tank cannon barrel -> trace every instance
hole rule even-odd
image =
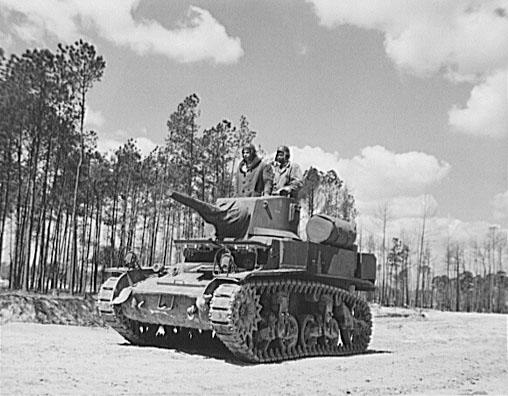
[[[169,196],[176,201],[180,203],[197,211],[204,220],[209,223],[214,224],[215,220],[221,215],[221,209],[216,206],[200,200],[178,192],[171,190]]]
[[[171,190],[169,196],[176,201],[196,211],[207,223],[212,224],[215,228],[215,234],[218,239],[229,238],[240,238],[244,236],[247,230],[249,223],[249,213],[248,208],[239,204],[235,199],[220,202],[217,206],[175,191]]]

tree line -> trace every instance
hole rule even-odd
[[[494,312],[507,313],[508,281],[504,267],[508,245],[506,233],[492,226],[482,240],[472,239],[468,242],[461,242],[447,238],[443,249],[444,253],[434,253],[427,227],[429,213],[424,213],[420,230],[413,234],[405,232],[400,236],[396,236],[385,242],[388,234],[386,230],[389,218],[386,207],[380,207],[379,216],[383,237],[378,240],[369,235],[365,249],[376,254],[378,258],[377,287],[373,300],[385,305],[404,307],[431,308],[450,311],[485,312]]]
[[[85,127],[87,98],[90,91],[102,78],[107,63],[91,44],[81,40],[69,45],[59,45],[55,52],[45,49],[28,50],[21,55],[6,56],[0,48],[0,243],[0,274],[9,281],[9,288],[44,292],[61,290],[73,293],[96,292],[104,276],[104,269],[120,265],[126,252],[136,250],[142,265],[152,265],[155,261],[168,265],[175,255],[173,239],[197,237],[203,235],[203,224],[195,213],[171,200],[167,191],[174,189],[212,203],[219,197],[231,196],[235,169],[238,165],[242,146],[252,142],[256,136],[245,116],[241,116],[237,125],[226,119],[206,129],[199,127],[199,98],[195,93],[186,97],[168,117],[166,141],[144,158],[134,140],[130,139],[109,156],[97,151],[97,132]],[[354,199],[334,170],[324,173],[312,168],[306,171],[302,199],[307,209],[312,213],[317,205],[314,198],[315,194],[328,194],[327,211],[351,219],[355,216]]]

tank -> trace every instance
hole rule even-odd
[[[128,268],[111,269],[111,276],[101,287],[98,297],[98,310],[108,324],[133,345],[177,346],[183,342],[195,343],[198,350],[220,340],[238,360],[254,363],[266,363],[313,356],[347,355],[365,352],[370,341],[372,325],[369,306],[358,291],[374,291],[376,264],[375,255],[358,252],[355,229],[350,223],[322,215],[312,216],[306,225],[307,238],[303,241],[298,234],[300,208],[297,202],[287,197],[272,196],[251,198],[221,198],[213,205],[174,191],[169,194],[173,199],[197,211],[207,224],[205,238],[174,241],[183,251],[184,261],[164,268],[160,265],[142,269],[131,255]]]

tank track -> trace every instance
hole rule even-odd
[[[280,280],[276,279],[262,280],[258,279],[242,284],[222,284],[215,290],[210,307],[210,317],[213,328],[219,338],[238,359],[254,363],[268,363],[308,357],[325,356],[340,356],[358,354],[366,351],[370,340],[372,325],[370,308],[364,300],[342,289],[316,282],[300,280]],[[335,307],[344,303],[352,313],[353,325],[351,333],[344,333],[340,328],[341,342],[333,335],[327,339],[323,336],[319,337],[325,342],[306,343],[302,334],[305,321],[297,320],[299,328],[295,330],[295,320],[290,308],[279,315],[279,323],[274,326],[280,329],[278,336],[283,340],[277,340],[276,335],[266,336],[270,331],[266,318],[267,314],[266,301],[263,307],[263,295],[273,296],[278,294],[289,296],[293,299],[297,296],[301,301],[327,299],[332,301]],[[340,319],[335,313],[332,321],[338,324]],[[299,335],[295,344],[295,331]],[[264,338],[269,338],[269,346]]]
[[[110,277],[102,286],[98,295],[98,300],[99,312],[105,323],[119,333],[124,338],[128,341],[133,344],[143,345],[146,344],[146,332],[144,333],[140,331],[140,325],[138,322],[131,320],[124,315],[120,307],[114,306],[112,302],[114,298],[114,291],[118,281],[119,281],[119,277]]]

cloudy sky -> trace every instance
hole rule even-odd
[[[366,229],[373,231],[376,224],[372,217],[385,202],[391,207],[393,224],[410,231],[421,214],[425,197],[434,217],[431,225],[438,234],[470,236],[485,232],[491,224],[508,228],[508,0],[488,1],[456,0],[441,1],[401,0],[293,0],[194,1],[136,0],[0,0],[0,45],[9,53],[22,53],[26,48],[39,47],[55,49],[58,42],[70,43],[81,37],[94,44],[107,63],[105,76],[89,96],[88,125],[99,132],[101,148],[111,148],[133,136],[145,152],[164,141],[168,116],[188,94],[197,93],[201,99],[201,127],[207,128],[226,118],[236,122],[243,113],[258,132],[257,143],[270,153],[279,144],[291,145],[294,159],[305,168],[312,165],[324,170],[335,168],[354,191]]]

